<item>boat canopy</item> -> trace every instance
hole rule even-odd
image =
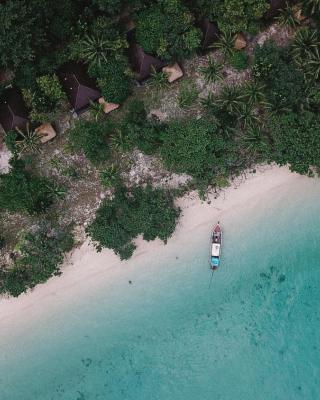
[[[211,255],[214,257],[219,257],[220,253],[220,244],[214,243],[212,245],[212,250]]]

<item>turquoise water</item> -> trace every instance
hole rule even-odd
[[[84,293],[82,297],[51,315],[36,319],[36,326],[28,324],[19,336],[2,337],[0,352],[0,400],[89,400],[93,399],[116,400],[212,400],[261,400],[315,400],[319,398],[320,354],[320,247],[320,184],[311,180],[272,201],[261,202],[255,211],[245,210],[237,217],[231,215],[223,220],[225,234],[223,259],[221,269],[213,275],[211,286],[208,268],[208,232],[199,228],[195,233],[192,243],[182,243],[180,248],[130,272],[131,286],[127,280],[102,285],[93,293]]]

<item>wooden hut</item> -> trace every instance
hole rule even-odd
[[[16,128],[23,129],[26,127],[28,120],[28,111],[21,92],[18,88],[10,88],[5,91],[1,97],[0,104],[0,122],[5,132],[8,132]]]
[[[267,20],[272,19],[278,15],[279,15],[281,9],[284,8],[287,2],[287,0],[270,0],[268,1],[270,6],[269,8],[264,15],[264,18]]]
[[[203,19],[199,21],[198,25],[201,30],[203,34],[202,49],[206,49],[218,40],[219,36],[219,31],[218,27],[215,23],[211,22],[210,22],[208,18],[203,18]]]
[[[167,63],[163,61],[158,58],[148,54],[143,50],[143,48],[136,43],[131,43],[129,49],[129,57],[132,68],[136,75],[135,78],[140,82],[146,79],[151,76],[152,70],[152,66],[156,71],[160,71],[163,67],[167,65]]]
[[[86,110],[89,106],[91,101],[97,101],[101,97],[101,93],[97,87],[94,79],[90,78],[84,65],[79,63],[71,62],[66,64],[59,70],[58,75],[61,83],[67,95],[69,101],[72,107],[74,112],[78,114]]]

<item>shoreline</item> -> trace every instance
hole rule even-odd
[[[166,245],[158,239],[152,242],[144,242],[141,237],[136,240],[137,248],[132,258],[128,261],[121,262],[117,256],[110,250],[104,250],[98,254],[88,240],[67,255],[65,262],[61,269],[62,273],[61,277],[54,277],[17,298],[0,298],[0,321],[3,327],[10,332],[10,327],[20,325],[24,322],[31,323],[33,317],[39,318],[48,314],[52,308],[59,310],[68,302],[74,301],[79,297],[92,296],[93,291],[106,283],[111,284],[116,279],[124,279],[129,280],[131,268],[135,267],[134,273],[143,273],[143,269],[139,271],[139,265],[147,262],[150,257],[170,257],[175,250],[184,243],[189,243],[196,230],[210,231],[210,227],[217,219],[232,218],[247,209],[253,210],[259,203],[263,199],[270,195],[270,201],[274,196],[274,191],[281,186],[283,196],[283,191],[302,181],[310,178],[290,172],[288,168],[269,165],[265,166],[258,166],[255,173],[249,172],[231,182],[229,186],[218,194],[210,194],[205,201],[201,201],[194,191],[177,200],[177,204],[181,207],[182,213],[174,233]]]

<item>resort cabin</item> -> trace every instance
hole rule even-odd
[[[6,133],[17,128],[24,130],[28,122],[28,111],[21,92],[18,88],[11,88],[6,90],[5,90],[1,97],[0,102],[0,123],[5,133]],[[0,138],[0,144],[2,141],[0,136]]]
[[[202,48],[203,50],[207,49],[213,44],[218,41],[219,37],[219,30],[216,24],[212,22],[210,22],[208,18],[204,18],[198,22],[198,26],[202,32],[203,34]]]
[[[156,71],[160,71],[163,67],[167,65],[167,63],[163,61],[158,58],[146,53],[141,46],[136,43],[131,43],[129,49],[129,55],[130,63],[132,68],[135,73],[135,77],[138,82],[141,82],[149,78],[154,68]]]
[[[284,8],[287,2],[287,0],[270,0],[268,1],[270,5],[270,6],[266,13],[264,14],[264,18],[267,20],[272,19],[278,15],[279,15],[281,9]]]
[[[72,107],[72,111],[76,113],[77,115],[84,111],[89,107],[91,102],[95,102],[101,97],[101,93],[97,87],[94,79],[90,78],[87,72],[86,67],[82,64],[74,62],[71,62],[64,65],[58,72],[58,76],[63,87],[67,95],[69,101]]]

